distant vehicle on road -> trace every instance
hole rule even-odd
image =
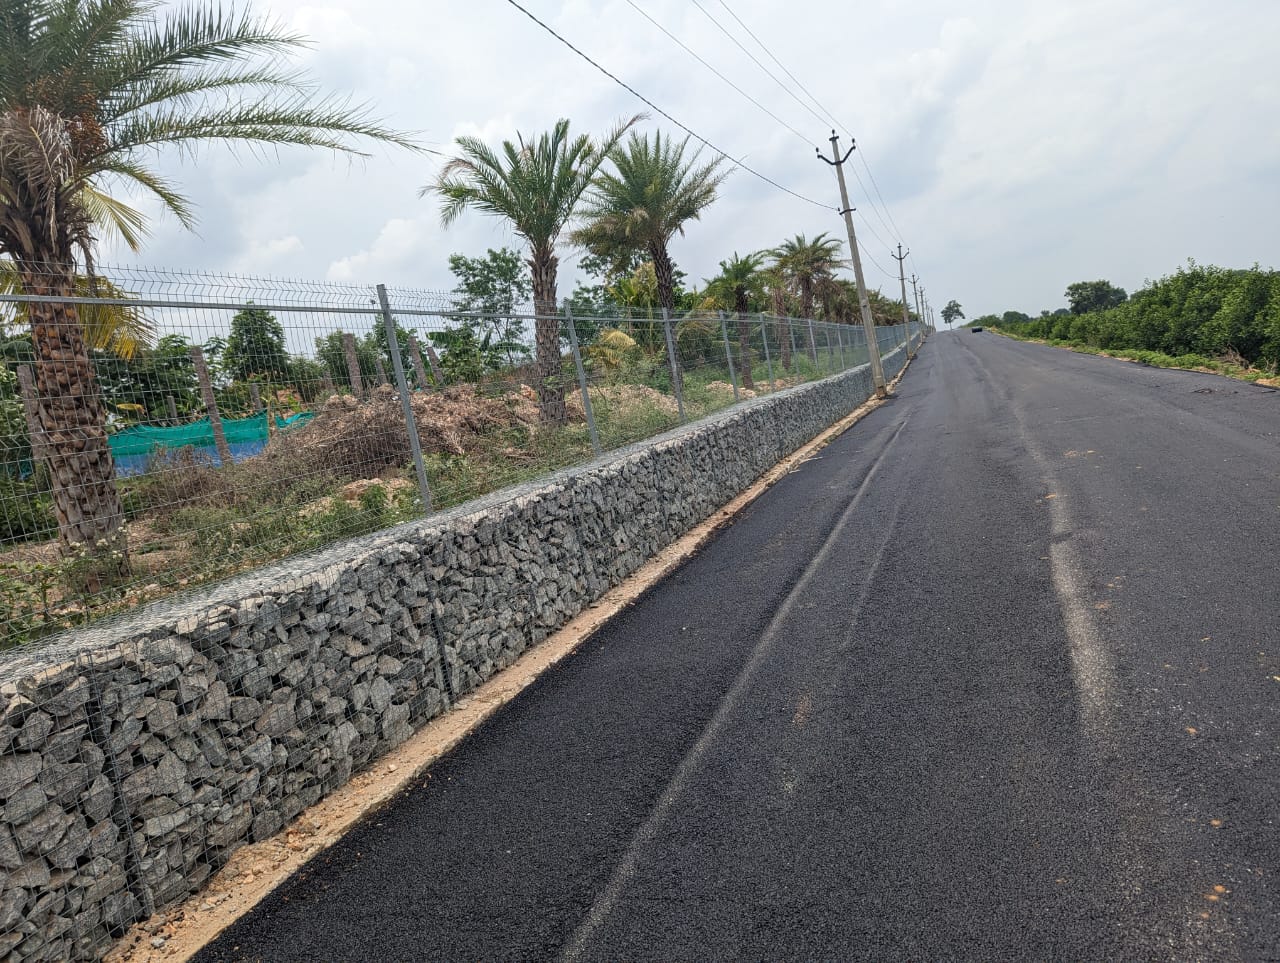
[[[978,333],[984,330],[982,326],[974,326],[969,329],[974,333]]]

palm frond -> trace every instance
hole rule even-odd
[[[143,240],[148,233],[146,217],[142,212],[112,197],[91,184],[86,184],[80,191],[80,202],[89,218],[97,225],[105,230],[108,236],[118,236],[133,252],[140,250]]]

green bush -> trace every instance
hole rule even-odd
[[[999,327],[1008,334],[1111,351],[1131,350],[1153,353],[1169,361],[1149,361],[1173,367],[1218,367],[1217,358],[1234,359],[1272,370],[1280,366],[1280,272],[1252,268],[1232,270],[1190,263],[1172,275],[1148,283],[1128,300],[1112,308],[1079,314],[1046,312],[1040,318],[1022,320],[1016,312],[1005,312]]]
[[[57,525],[50,496],[33,483],[16,479],[4,473],[0,473],[0,542],[9,542],[48,538],[57,533]]]

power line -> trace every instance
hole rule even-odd
[[[828,122],[810,106],[803,101],[787,86],[781,81],[753,54],[717,20],[706,10],[698,0],[692,0],[693,3],[711,22],[715,26],[742,51],[767,75],[785,92],[824,125]]]
[[[720,4],[739,25],[761,48],[773,61],[800,89],[816,105],[826,114],[829,121],[835,123],[834,119],[826,109],[808,89],[789,70],[731,8],[724,0],[717,0]],[[837,122],[836,126],[841,126]]]
[[[860,159],[871,181],[880,204],[898,236],[901,236],[901,232],[893,218],[892,213],[887,204],[884,200],[864,153],[859,152]]]
[[[505,0],[511,5],[607,77],[626,90],[657,113],[721,156],[731,161],[740,168],[777,189],[798,199],[830,211],[830,206],[794,191],[786,187],[747,165],[743,161],[732,156],[684,124],[602,66],[515,0]]]
[[[736,84],[670,32],[632,0],[625,1],[669,38],[704,66],[746,99],[809,146],[814,146],[812,141],[766,107]]]
[[[729,14],[756,43],[826,116],[824,123],[828,121],[837,127],[843,128],[847,136],[853,141],[853,136],[848,125],[840,123],[831,111],[817,99],[793,73],[788,69],[772,51],[729,6],[726,0],[717,0],[720,4]],[[894,221],[886,203],[880,191],[864,155],[860,153],[859,158],[872,182],[876,195],[884,212],[883,216],[855,168],[850,168],[876,216],[887,231],[901,239],[902,233]],[[881,242],[889,246],[878,234],[868,221],[867,227]],[[884,214],[888,217],[887,223]],[[698,0],[694,0],[696,6]],[[811,113],[817,114],[810,109]]]
[[[870,253],[865,245],[859,239],[858,244],[863,256],[879,269],[881,273],[891,280],[896,279],[896,275],[891,275],[889,271],[882,266]]]

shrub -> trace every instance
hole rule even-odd
[[[51,497],[34,483],[17,479],[0,471],[0,542],[9,542],[48,538],[57,533],[57,525],[53,510]]]

